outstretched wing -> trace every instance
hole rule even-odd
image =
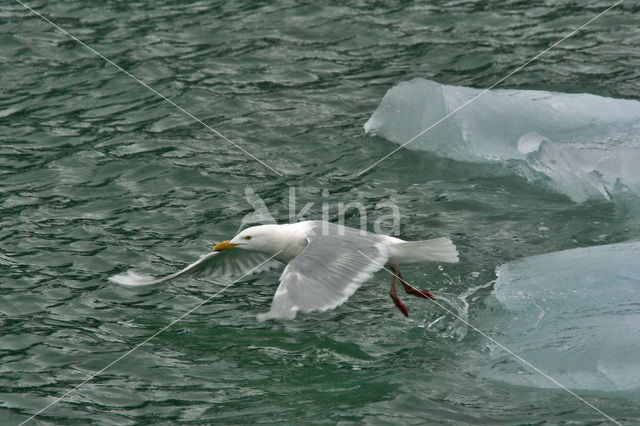
[[[259,315],[257,320],[261,321],[271,318],[294,318],[298,312],[322,311],[335,308],[345,302],[361,285],[386,264],[388,257],[387,245],[383,238],[375,234],[365,233],[358,230],[324,222],[311,222],[311,227],[307,235],[308,245],[302,252],[287,265],[280,279],[280,284],[274,296],[270,311]]]
[[[132,287],[145,286],[157,284],[181,277],[231,276],[240,276],[244,274],[260,272],[277,266],[279,262],[272,260],[267,261],[270,257],[263,254],[237,249],[231,249],[218,252],[212,252],[202,256],[199,260],[189,265],[183,269],[170,275],[159,278],[155,278],[138,274],[132,271],[110,277],[109,280],[118,284]]]

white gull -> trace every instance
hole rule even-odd
[[[458,261],[458,253],[454,244],[447,238],[408,242],[394,237],[372,233],[323,221],[306,221],[297,223],[277,225],[271,224],[247,228],[230,240],[216,244],[213,251],[176,273],[156,279],[139,275],[132,271],[111,277],[111,281],[127,286],[144,286],[162,283],[179,277],[210,276],[231,276],[257,272],[272,268],[280,263],[286,264],[272,302],[270,311],[257,316],[260,321],[272,318],[294,318],[298,312],[324,311],[335,308],[345,302],[356,290],[376,272],[386,266],[394,271],[390,295],[395,304],[404,315],[408,315],[408,310],[395,291],[398,277],[407,293],[422,298],[434,298],[428,290],[418,290],[408,284],[400,273],[398,265],[421,262],[443,262],[454,263]]]

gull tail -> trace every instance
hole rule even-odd
[[[457,263],[459,259],[456,247],[450,239],[446,238],[438,238],[434,239],[421,241],[415,241],[396,243],[391,245],[391,262],[400,264],[405,263],[413,263],[427,261],[436,262]]]

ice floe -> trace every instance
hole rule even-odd
[[[620,191],[640,194],[640,101],[617,99],[587,94],[570,94],[528,90],[497,89],[488,91],[473,88],[443,85],[426,79],[415,79],[397,85],[388,91],[364,127],[367,134],[375,134],[401,145],[415,137],[406,147],[410,149],[430,151],[444,157],[465,161],[501,162],[519,160],[528,165],[527,172],[514,168],[530,180],[538,172],[549,178],[553,187],[578,202],[600,197],[609,198]],[[440,120],[452,112],[450,117]]]
[[[512,351],[569,388],[604,391],[640,391],[640,241],[567,250],[525,258],[501,266],[489,301],[492,308],[478,314],[472,322]],[[489,364],[480,366],[480,376],[517,385],[541,387],[558,387],[552,381],[521,363],[512,355],[493,343],[487,343],[490,350],[482,359]]]

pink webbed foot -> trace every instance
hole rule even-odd
[[[392,281],[391,288],[389,294],[393,301],[396,307],[406,316],[408,316],[408,309],[404,303],[400,299],[397,293],[396,286],[398,276],[396,272],[397,272],[397,266],[393,265],[394,267],[394,276]]]
[[[402,275],[398,270],[397,274],[400,279],[406,293],[418,297],[423,298],[427,298],[435,300],[435,296],[428,290],[419,290],[407,283]]]

